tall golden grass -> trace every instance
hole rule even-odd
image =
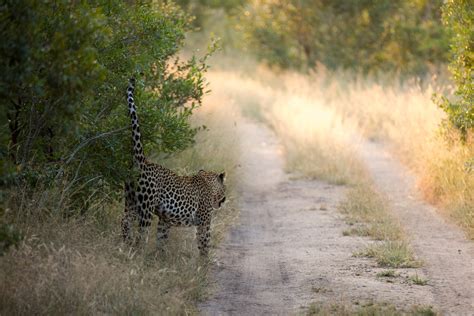
[[[416,174],[418,181],[418,187],[428,201],[437,205],[447,215],[464,228],[469,238],[474,238],[474,175],[469,165],[474,156],[474,135],[469,135],[466,142],[462,142],[456,131],[448,127],[442,127],[445,116],[444,112],[432,101],[434,93],[445,87],[437,87],[434,76],[428,85],[415,80],[401,84],[382,84],[362,79],[346,82],[331,78],[331,88],[327,90],[326,101],[328,105],[335,109],[344,117],[353,119],[358,126],[360,131],[368,138],[380,139],[390,144],[394,154]]]
[[[250,72],[248,67],[241,73],[231,70],[215,71],[209,75],[217,90],[226,92],[242,110],[245,115],[264,122],[271,126],[281,140],[285,151],[287,170],[306,177],[315,177],[339,184],[352,183],[363,173],[363,168],[355,157],[356,147],[361,137],[383,141],[389,144],[394,154],[416,174],[419,188],[427,200],[439,206],[442,211],[464,228],[470,238],[474,238],[474,174],[468,163],[474,158],[474,138],[472,134],[463,144],[453,130],[440,128],[445,116],[432,100],[434,93],[441,89],[448,90],[433,77],[428,83],[416,80],[401,82],[393,79],[389,82],[382,80],[373,80],[344,73],[328,73],[320,66],[318,72],[307,75],[291,73],[275,73],[261,66],[254,66]]]
[[[351,183],[357,173],[363,172],[355,155],[355,149],[351,144],[356,144],[359,140],[358,132],[350,120],[346,120],[333,109],[322,102],[321,92],[313,88],[314,84],[301,75],[291,74],[277,76],[261,67],[257,72],[259,76],[258,80],[231,72],[214,72],[210,74],[210,79],[217,84],[217,90],[230,96],[246,116],[265,123],[273,129],[282,143],[286,159],[286,169],[296,176],[323,179],[331,183],[342,184]]]
[[[59,213],[57,200],[63,198],[63,205],[67,205],[68,195],[63,190],[45,191],[39,189],[31,194],[23,194],[22,190],[9,192],[10,198],[7,208],[6,219],[22,231],[25,237],[17,249],[12,249],[0,258],[0,315],[27,314],[197,314],[196,302],[204,297],[209,290],[207,275],[209,261],[199,257],[196,245],[194,228],[173,228],[164,252],[157,252],[154,238],[156,229],[151,226],[148,245],[139,249],[129,247],[122,243],[120,233],[120,221],[124,205],[119,201],[111,205],[96,205],[94,215],[63,217]],[[234,111],[236,121],[239,117],[228,103],[221,103],[211,98],[197,112],[193,119],[196,126],[205,124],[208,128],[198,134],[195,146],[181,153],[165,159],[154,159],[183,172],[192,172],[201,169],[227,171],[227,190],[228,202],[214,214],[211,243],[216,244],[222,236],[226,227],[237,215],[235,200],[235,166],[238,162],[239,150],[237,139],[229,120]],[[13,214],[22,214],[26,216],[17,216]]]

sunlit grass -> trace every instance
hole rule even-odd
[[[390,84],[362,79],[345,80],[340,77],[323,74],[329,83],[325,96],[325,102],[345,118],[350,118],[359,127],[359,131],[367,138],[382,140],[389,143],[395,155],[416,173],[418,181],[418,186],[427,200],[440,206],[442,210],[464,228],[470,238],[474,238],[474,178],[471,166],[474,155],[474,138],[471,134],[465,143],[461,142],[458,134],[452,130],[439,128],[446,114],[432,102],[433,94],[439,90],[436,85],[436,77],[431,78],[430,84],[422,84],[415,80],[401,84],[394,81]]]
[[[439,206],[441,210],[464,228],[470,238],[474,238],[474,136],[470,135],[464,143],[460,141],[458,134],[452,130],[440,128],[445,116],[444,112],[432,101],[434,92],[450,90],[448,85],[434,77],[423,82],[416,80],[401,82],[393,77],[389,83],[386,79],[372,80],[343,73],[330,74],[320,66],[317,73],[302,75],[291,73],[276,74],[263,67],[254,66],[252,75],[242,75],[237,71],[218,71],[211,74],[211,80],[218,83],[214,89],[225,91],[242,110],[245,115],[266,123],[274,130],[282,142],[285,153],[287,170],[306,177],[323,179],[338,184],[353,183],[362,168],[354,156],[359,137],[386,142],[394,154],[416,174],[419,189],[427,200]]]
[[[293,91],[287,95],[279,97],[275,104],[268,111],[267,118],[270,124],[276,132],[282,142],[285,152],[287,170],[301,176],[324,180],[334,184],[347,184],[354,183],[354,179],[361,170],[360,164],[355,156],[355,151],[351,146],[352,141],[357,141],[356,133],[351,133],[351,129],[345,126],[342,120],[336,112],[316,101],[302,91]]]
[[[358,134],[351,124],[350,120],[344,121],[340,115],[333,109],[324,105],[313,89],[313,84],[301,75],[293,74],[285,76],[270,76],[267,70],[263,69],[258,72],[262,76],[257,79],[252,79],[234,72],[215,72],[210,75],[210,80],[215,83],[216,92],[228,95],[247,117],[265,123],[275,132],[282,144],[285,156],[286,170],[296,176],[321,179],[336,184],[345,184],[352,183],[357,174],[363,172],[360,164],[355,157],[355,149],[349,144],[358,143]]]

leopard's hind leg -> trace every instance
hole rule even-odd
[[[145,201],[143,197],[143,189],[131,182],[125,182],[125,209],[124,216],[122,220],[122,234],[125,241],[132,243],[131,231],[134,222],[138,219],[139,227],[139,231],[134,240],[136,245],[138,245],[145,234],[145,239],[147,242],[148,236],[148,231],[151,224],[152,218],[151,206],[149,201]]]
[[[139,228],[139,233],[136,239],[136,243],[139,244],[141,240],[145,237],[145,245],[148,241],[149,233],[149,227],[151,226],[152,218],[152,214],[150,210],[149,205],[148,203],[142,203],[138,203]]]
[[[163,217],[159,217],[159,221],[157,225],[157,234],[156,238],[157,244],[158,249],[161,249],[169,237],[169,234],[171,226],[170,222]]]
[[[135,190],[132,182],[127,181],[124,186],[125,206],[124,211],[124,215],[122,219],[122,236],[125,242],[131,243],[132,239],[131,230],[133,223],[136,218],[137,212]]]

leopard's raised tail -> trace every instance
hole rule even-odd
[[[134,165],[138,168],[139,173],[138,180],[125,183],[125,209],[122,224],[122,231],[125,241],[131,241],[131,230],[134,219],[138,217],[140,232],[136,239],[137,243],[143,234],[148,234],[148,229],[151,224],[153,214],[157,215],[159,222],[157,226],[157,241],[159,246],[168,238],[170,227],[175,226],[197,226],[198,247],[202,255],[206,255],[208,251],[210,238],[210,228],[213,211],[221,206],[225,199],[225,188],[224,181],[225,173],[219,173],[201,170],[197,174],[189,176],[179,176],[171,170],[160,165],[148,161],[145,157],[139,127],[138,116],[134,99],[135,79],[130,79],[126,94],[132,130],[133,156]]]

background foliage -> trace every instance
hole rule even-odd
[[[379,75],[405,80],[415,77],[426,78],[433,73],[444,74],[444,66],[449,63],[456,89],[454,94],[440,99],[438,103],[447,113],[451,127],[455,127],[465,139],[473,127],[474,113],[473,99],[474,13],[473,2],[465,0],[418,0],[414,1],[366,0],[347,1],[341,0],[330,1],[322,0],[234,0],[230,1],[208,0],[178,0],[179,4],[197,16],[194,26],[212,29],[212,33],[224,37],[222,43],[226,51],[242,56],[242,50],[252,54],[262,61],[273,67],[307,72],[321,65],[332,71],[344,70],[371,77]]]
[[[187,12],[194,17],[193,20],[193,24],[196,28],[201,29],[205,26],[207,20],[212,19],[212,16],[216,14],[216,12],[221,10],[229,14],[238,14],[240,9],[246,2],[246,0],[176,0],[175,2],[180,6]]]
[[[257,55],[268,62],[282,67],[301,68],[313,67],[320,62],[330,69],[344,68],[359,71],[364,73],[394,71],[404,74],[423,74],[432,66],[445,62],[447,55],[447,37],[441,23],[441,0],[395,1],[384,0],[378,1],[364,0],[350,1],[338,0],[334,1],[316,0],[255,0],[249,2],[244,9],[242,25]]]

